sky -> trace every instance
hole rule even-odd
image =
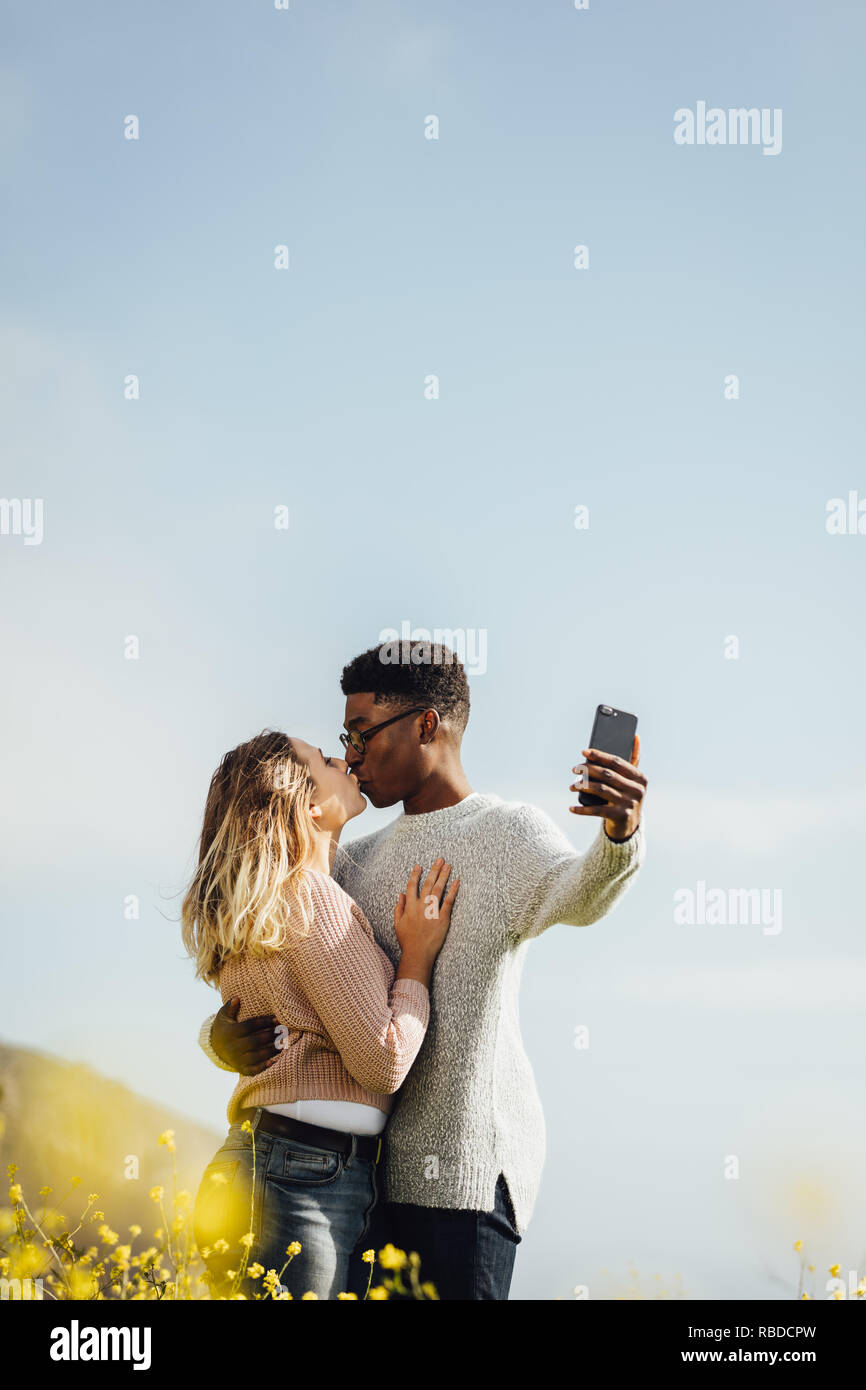
[[[535,1214],[517,1256],[512,1298],[564,1298],[654,1276],[696,1298],[786,1298],[796,1291],[798,1238],[817,1264],[863,1269],[866,1247],[862,909],[863,745],[855,719],[866,677],[862,616],[865,537],[855,526],[864,472],[861,73],[866,15],[857,3],[610,4],[370,3],[156,4],[10,7],[0,86],[0,169],[5,192],[0,339],[3,499],[42,499],[42,534],[2,533],[3,1038],[94,1067],[221,1130],[230,1084],[195,1047],[198,1025],[216,1004],[183,956],[177,920],[211,773],[225,750],[267,726],[339,752],[341,666],[390,628],[448,629],[482,643],[463,758],[473,788],[541,805],[582,850],[595,829],[569,814],[571,774],[600,701],[637,713],[648,789],[646,866],[613,915],[585,930],[554,926],[527,953],[521,1023],[547,1116],[548,1155]],[[675,111],[780,110],[781,147],[675,143]],[[698,887],[781,893],[781,926],[675,920],[675,896]],[[854,533],[827,531],[828,504],[854,493]],[[353,828],[365,834],[396,814],[369,809]]]

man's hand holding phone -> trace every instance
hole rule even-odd
[[[636,726],[637,718],[608,706],[598,706],[589,748],[581,750],[587,762],[571,769],[580,775],[581,781],[571,785],[570,790],[579,792],[580,805],[569,808],[573,814],[604,817],[607,837],[615,841],[628,840],[639,826],[647,784],[647,777],[638,770],[640,755],[640,738],[634,731],[629,758],[621,755],[628,752],[627,736]],[[620,752],[610,751],[594,746],[597,742],[613,744]]]

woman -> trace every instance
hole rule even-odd
[[[437,859],[419,894],[420,866],[415,866],[395,908],[394,927],[402,950],[397,975],[358,906],[329,876],[342,827],[367,805],[347,764],[299,740],[269,730],[228,753],[213,776],[206,804],[197,871],[185,897],[182,914],[184,944],[196,963],[196,974],[219,987],[224,1000],[240,998],[240,1019],[270,1012],[279,1028],[280,1049],[268,1067],[238,1080],[228,1106],[229,1135],[205,1172],[196,1200],[193,1228],[217,1297],[261,1294],[278,1281],[293,1299],[311,1293],[322,1299],[364,1290],[358,1253],[377,1199],[377,1166],[394,1097],[419,1051],[429,1020],[429,985],[433,965],[447,933],[458,880],[445,892],[451,865]]]

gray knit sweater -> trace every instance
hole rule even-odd
[[[423,1045],[400,1091],[387,1131],[384,1194],[389,1201],[436,1207],[493,1211],[498,1174],[505,1174],[520,1234],[526,1230],[533,1210],[545,1156],[545,1124],[532,1070],[522,1044],[517,1011],[520,977],[528,943],[556,922],[584,926],[607,914],[637,871],[646,851],[642,828],[621,845],[609,840],[602,826],[586,855],[579,854],[546,814],[531,805],[505,802],[496,796],[472,793],[455,806],[423,814],[401,815],[386,828],[352,842],[338,853],[333,875],[367,916],[377,941],[396,966],[401,951],[393,929],[393,908],[415,862],[426,870],[437,856],[447,859],[460,882],[449,931],[432,973],[430,1022]]]
[[[455,806],[423,814],[402,814],[387,827],[340,848],[332,874],[363,911],[380,946],[396,967],[401,952],[393,927],[394,906],[415,862],[426,871],[440,854],[461,881],[449,931],[432,973],[430,1023],[418,1056],[401,1088],[387,1130],[383,1193],[388,1201],[443,1208],[493,1211],[498,1174],[506,1176],[519,1234],[525,1233],[535,1204],[545,1156],[545,1124],[534,1076],[520,1036],[518,1005],[520,979],[528,943],[555,923],[587,926],[606,914],[627,887],[646,854],[643,828],[620,845],[608,839],[602,827],[586,854],[580,855],[545,813],[535,807],[473,792]],[[209,1045],[210,1019],[199,1038],[209,1055],[218,1060]]]

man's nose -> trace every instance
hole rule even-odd
[[[346,756],[345,763],[346,767],[353,769],[358,766],[363,759],[363,755],[361,754],[350,744],[346,750]]]

